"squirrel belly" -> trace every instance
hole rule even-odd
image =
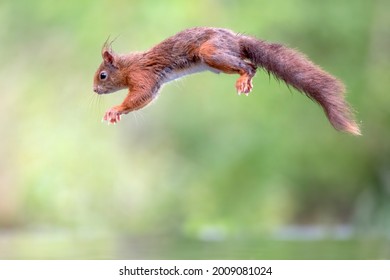
[[[287,84],[292,86],[319,104],[323,109],[328,119],[335,129],[360,136],[360,130],[354,119],[353,113],[344,96],[345,88],[342,82],[316,65],[300,52],[282,45],[268,42],[249,36],[238,34],[226,29],[202,27],[198,27],[182,31],[158,44],[146,52],[123,54],[116,54],[112,51],[111,44],[105,43],[102,50],[103,61],[96,72],[94,79],[94,91],[100,94],[110,93],[128,87],[129,92],[122,104],[114,107],[106,112],[104,119],[110,123],[115,123],[119,121],[121,115],[144,107],[156,97],[162,84],[175,80],[184,76],[208,70],[217,73],[238,74],[239,76],[235,86],[238,93],[248,94],[253,89],[252,80],[258,68],[262,68]]]
[[[185,76],[201,72],[208,71],[218,74],[222,72],[209,66],[204,63],[200,62],[195,64],[194,64],[185,69],[176,69],[172,70],[172,69],[167,67],[167,68],[163,70],[163,74],[164,78],[162,79],[162,83],[167,83],[181,78]]]

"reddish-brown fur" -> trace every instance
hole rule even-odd
[[[107,94],[121,89],[128,88],[128,95],[121,104],[112,108],[106,112],[104,119],[110,123],[115,123],[119,121],[121,115],[142,108],[151,102],[157,95],[162,84],[186,75],[205,70],[240,75],[236,83],[237,92],[248,94],[252,89],[252,79],[256,72],[257,67],[261,67],[278,78],[302,92],[321,105],[332,125],[338,130],[345,131],[357,135],[361,134],[352,113],[344,98],[345,89],[343,83],[313,63],[303,54],[279,44],[270,43],[248,36],[236,34],[229,30],[214,28],[200,27],[185,30],[165,40],[148,51],[139,53],[120,55],[113,52],[110,45],[106,42],[102,50],[103,62],[95,74],[94,83],[94,91],[100,94]]]

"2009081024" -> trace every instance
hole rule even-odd
[[[271,267],[213,267],[213,271],[212,275],[260,275],[264,276],[268,275],[272,275],[272,271]]]

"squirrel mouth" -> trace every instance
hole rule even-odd
[[[93,91],[98,94],[105,94],[109,92],[107,90],[103,90],[102,88],[98,86],[94,86]]]

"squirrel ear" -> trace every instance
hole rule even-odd
[[[115,62],[115,55],[109,50],[103,50],[102,53],[102,57],[105,63],[111,66],[114,66],[116,69]]]
[[[102,50],[102,57],[104,61],[105,64],[111,66],[115,68],[118,68],[116,64],[116,56],[114,52],[113,53],[112,48],[111,46],[112,42],[109,42],[109,37],[104,44]]]

